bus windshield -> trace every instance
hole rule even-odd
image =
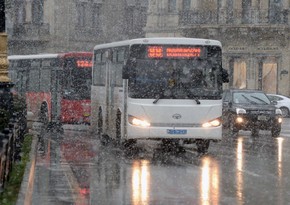
[[[65,66],[63,76],[63,98],[65,99],[76,100],[81,100],[90,99],[91,74],[91,59],[77,59],[73,58],[71,59],[67,59],[66,63],[65,61]]]
[[[221,83],[219,83],[220,69],[213,66],[213,62],[208,59],[193,58],[189,59],[136,59],[136,61],[133,69],[134,71],[129,80],[129,96],[133,98],[152,98],[175,99],[190,99],[194,97],[198,97],[202,99],[219,98],[220,96]]]

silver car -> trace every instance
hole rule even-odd
[[[271,101],[276,101],[277,103],[276,107],[281,109],[280,110],[282,111],[282,117],[289,117],[290,111],[290,98],[287,97],[282,95],[274,94],[267,94],[267,95]]]

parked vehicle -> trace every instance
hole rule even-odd
[[[79,123],[90,124],[90,94],[92,63],[92,52],[68,52],[66,53],[40,54],[26,55],[13,55],[8,57],[9,63],[9,75],[15,85],[15,90],[18,94],[26,99],[29,127],[31,128],[31,123],[38,120],[46,124],[70,124]]]
[[[280,109],[282,113],[282,117],[289,117],[290,111],[289,113],[290,109],[290,98],[287,97],[282,95],[274,94],[267,94],[268,98],[272,101],[276,101],[277,103],[276,107]]]
[[[276,102],[270,100],[264,92],[259,90],[234,89],[224,90],[223,97],[223,123],[224,127],[228,128],[232,134],[236,134],[241,130],[251,131],[252,135],[255,136],[259,134],[259,130],[270,130],[273,137],[279,136],[281,129],[282,118],[282,114],[281,110],[275,107]]]

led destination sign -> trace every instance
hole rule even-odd
[[[187,58],[202,57],[203,53],[203,49],[200,47],[172,47],[154,46],[148,46],[147,49],[147,57],[150,58]]]
[[[83,68],[92,67],[92,61],[90,60],[78,60],[76,61],[77,67]]]

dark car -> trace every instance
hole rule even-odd
[[[282,113],[280,109],[276,108],[275,102],[271,102],[267,96],[264,92],[259,90],[237,89],[230,89],[224,91],[223,96],[223,123],[224,127],[229,129],[232,134],[238,133],[240,129],[241,130],[251,131],[252,135],[255,136],[259,134],[259,130],[270,130],[273,137],[279,136],[281,129],[282,117]]]

